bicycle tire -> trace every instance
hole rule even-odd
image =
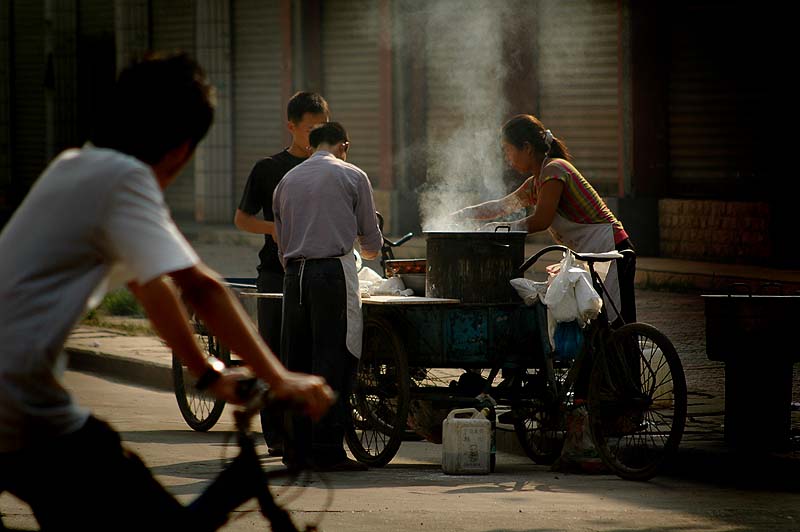
[[[644,481],[654,477],[665,463],[674,456],[683,434],[687,409],[687,394],[684,372],[678,354],[669,339],[654,327],[643,323],[631,323],[623,326],[613,332],[592,368],[588,398],[588,414],[591,431],[598,453],[609,468],[622,479]]]
[[[196,379],[186,368],[178,357],[173,352],[172,363],[172,371],[174,391],[180,412],[189,427],[198,432],[205,432],[211,429],[221,417],[225,406],[225,401],[214,397],[210,393],[196,390],[194,386]],[[231,355],[229,350],[220,344],[216,337],[206,330],[201,323],[195,322],[195,330],[201,341],[203,350],[207,356],[214,356],[229,366],[231,365]]]
[[[514,423],[514,429],[521,447],[528,457],[538,465],[552,465],[560,455],[564,444],[564,430],[560,421],[560,416],[549,411],[544,407],[539,408],[527,407],[517,414]]]
[[[407,361],[401,342],[386,321],[379,319],[368,319],[364,325],[364,348],[358,366],[354,390],[350,397],[350,411],[353,419],[344,435],[349,448],[356,460],[372,467],[381,467],[390,462],[397,452],[405,436],[409,401],[409,378]]]

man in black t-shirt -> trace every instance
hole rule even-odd
[[[329,120],[328,104],[320,94],[308,92],[297,92],[289,101],[287,107],[287,127],[293,137],[291,146],[278,153],[257,162],[249,175],[234,221],[237,228],[247,232],[264,234],[265,242],[259,253],[257,288],[259,292],[282,293],[284,271],[278,256],[278,250],[273,238],[274,230],[272,201],[275,188],[286,173],[311,155],[309,134],[313,127]],[[260,334],[275,353],[280,353],[281,315],[281,299],[258,299],[258,325]],[[267,413],[268,424],[275,428],[271,431],[267,429],[265,436],[271,455],[281,455],[282,443],[275,433],[281,425],[281,416],[276,413]],[[263,219],[256,217],[260,210],[263,214]]]

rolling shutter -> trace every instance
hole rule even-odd
[[[10,144],[11,138],[10,126],[11,106],[11,87],[10,82],[11,78],[10,65],[10,32],[11,28],[10,11],[10,4],[6,2],[0,4],[0,216],[4,207],[6,187],[10,184],[11,176]],[[3,220],[0,219],[0,226]]]
[[[13,81],[11,119],[14,129],[12,133],[13,152],[12,165],[12,175],[15,182],[19,183],[19,190],[24,190],[31,185],[44,168],[47,161],[46,152],[47,124],[45,112],[45,98],[44,79],[46,68],[44,49],[44,3],[17,0],[13,3],[12,64]]]
[[[763,90],[770,84],[748,70],[755,68],[768,73],[764,60],[773,52],[766,50],[769,41],[760,38],[755,19],[757,14],[736,4],[705,1],[675,4],[671,21],[671,57],[669,87],[669,148],[670,164],[669,193],[676,196],[699,197],[741,196],[751,199],[754,191],[751,179],[755,173],[755,157],[760,156],[758,145],[765,145],[769,128],[757,126],[764,115],[764,105],[768,103]],[[757,37],[744,39],[743,32]]]
[[[620,147],[618,37],[617,1],[613,0],[551,0],[540,3],[539,22],[539,111],[542,122],[557,137],[563,140],[573,155],[576,166],[601,195],[616,195],[618,183]]]
[[[78,16],[77,57],[78,128],[77,133],[79,142],[85,141],[89,136],[91,125],[96,121],[97,115],[101,111],[103,99],[112,90],[116,74],[116,58],[114,24],[114,4],[103,0],[81,0],[78,5],[79,11]]]
[[[234,122],[233,126],[234,144],[234,194],[237,205],[249,174],[255,162],[285,148],[283,135],[286,128],[285,104],[282,100],[282,46],[279,3],[256,0],[236,0],[233,4],[233,94]]]
[[[392,149],[392,146],[380,146],[380,119],[379,19],[378,2],[366,0],[328,0],[322,4],[322,37],[323,95],[330,105],[332,120],[341,122],[350,136],[352,147],[348,154],[348,161],[360,167],[369,175],[374,186],[378,183],[380,164],[380,149]]]
[[[195,3],[191,0],[152,0],[151,5],[152,35],[152,46],[153,50],[169,52],[181,50],[195,56]],[[180,219],[194,219],[195,207],[194,162],[193,158],[171,186],[166,189],[165,196],[174,217]]]

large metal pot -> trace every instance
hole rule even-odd
[[[427,240],[427,263],[426,296],[433,297],[460,299],[463,303],[512,303],[520,300],[509,283],[524,260],[524,248],[526,233],[522,231],[510,231],[502,230],[494,232],[479,232],[475,231],[459,232],[423,232]]]

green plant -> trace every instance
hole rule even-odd
[[[115,316],[145,317],[144,310],[134,296],[128,290],[123,288],[108,293],[101,304],[98,308],[98,313],[106,315]]]

